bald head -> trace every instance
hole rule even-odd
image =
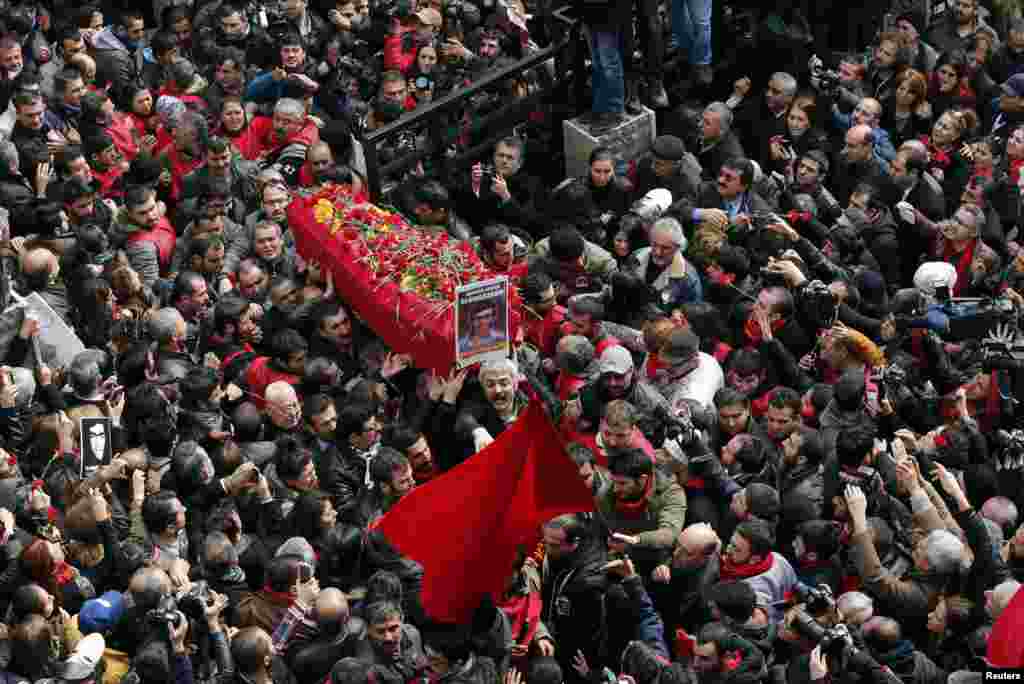
[[[871,127],[861,124],[852,127],[846,134],[843,153],[847,161],[853,163],[860,162],[864,162],[870,159],[873,153],[872,144],[874,140]]]
[[[696,566],[702,564],[720,549],[721,543],[713,528],[705,523],[696,523],[684,529],[678,539],[673,559],[673,563],[677,566]]]
[[[162,597],[170,593],[172,589],[171,579],[165,571],[156,567],[143,567],[137,571],[130,580],[128,589],[134,600],[136,606],[144,610],[155,608]]]
[[[882,112],[882,107],[879,101],[873,98],[867,97],[861,100],[855,110],[853,120],[854,125],[865,125],[872,128],[878,125]]]
[[[278,381],[270,384],[266,389],[265,396],[268,403],[287,404],[298,400],[297,395],[293,387],[288,382]]]
[[[1016,529],[1019,519],[1017,506],[1009,498],[1001,496],[997,496],[989,499],[984,503],[981,509],[981,513],[982,517],[995,523],[1004,533]]]
[[[987,611],[993,620],[997,619],[1010,602],[1020,587],[1021,583],[1013,579],[1004,581],[993,589],[985,592]]]
[[[45,272],[50,273],[57,266],[57,258],[53,253],[46,249],[42,248],[35,248],[27,251],[23,256],[21,262],[21,267],[24,273],[28,275],[36,275]]]
[[[842,617],[843,621],[849,623],[859,626],[863,624],[873,617],[873,602],[871,598],[862,592],[851,591],[843,594],[837,599],[837,609]]]

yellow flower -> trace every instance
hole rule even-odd
[[[334,206],[328,201],[322,199],[316,203],[314,210],[315,217],[318,223],[325,224],[334,216]]]

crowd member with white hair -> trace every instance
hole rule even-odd
[[[652,289],[657,307],[668,313],[684,304],[702,301],[702,288],[700,276],[695,267],[683,256],[688,244],[681,224],[676,218],[664,216],[654,222],[649,235],[650,246],[639,249],[629,259],[625,270],[629,274],[643,281]]]

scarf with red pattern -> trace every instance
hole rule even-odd
[[[720,560],[720,576],[722,580],[736,580],[745,579],[763,574],[771,570],[774,562],[774,555],[769,552],[761,561],[754,563],[746,563],[736,564],[732,562],[729,556],[723,555]]]
[[[647,509],[654,487],[655,476],[652,474],[648,476],[646,485],[642,496],[636,500],[627,500],[615,499],[616,513],[624,518],[639,519]]]

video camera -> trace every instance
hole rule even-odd
[[[839,87],[839,74],[836,70],[825,69],[824,64],[817,55],[813,55],[810,59],[808,64],[811,75],[811,84],[824,95],[833,95]]]
[[[837,297],[822,280],[813,280],[804,287],[801,297],[803,311],[807,318],[811,322],[820,330],[832,328],[838,318],[839,303]]]
[[[995,457],[995,464],[996,470],[1019,470],[1024,469],[1024,430],[1019,429],[1007,430],[997,430],[994,441],[998,451]]]
[[[798,595],[800,600],[805,604],[805,609],[798,609],[794,611],[791,623],[792,628],[807,639],[817,644],[823,654],[840,661],[855,647],[848,627],[844,624],[838,624],[830,628],[823,627],[814,617],[824,615],[834,611],[836,604],[832,590],[828,585],[822,584],[817,586],[807,588]]]
[[[145,617],[153,624],[161,624],[166,625],[169,631],[180,628],[184,618],[199,621],[205,617],[206,608],[214,604],[214,599],[210,592],[209,585],[205,580],[194,582],[186,589],[163,597],[155,608],[149,611]]]

